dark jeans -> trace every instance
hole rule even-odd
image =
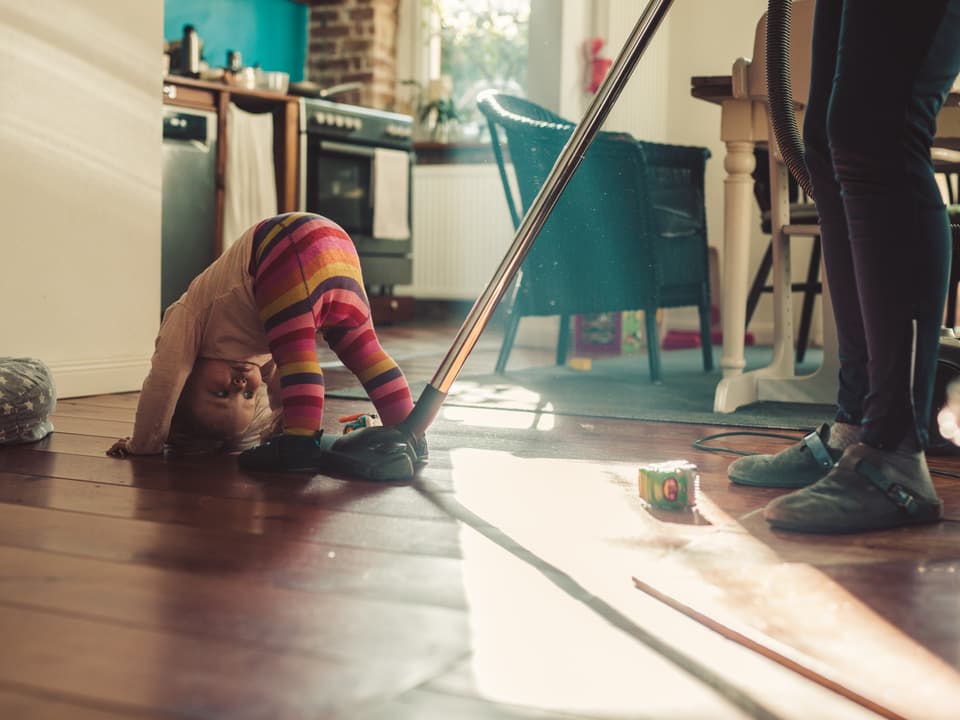
[[[839,341],[840,370],[837,420],[861,425],[861,440],[877,448],[925,448],[951,252],[950,233],[946,212],[934,176],[930,153],[938,113],[960,68],[960,0],[918,0],[908,3],[867,0],[818,0],[815,15],[810,93],[804,124],[806,157],[820,219],[826,278],[833,303]]]

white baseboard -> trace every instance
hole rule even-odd
[[[53,375],[58,398],[66,398],[135,391],[139,391],[150,368],[150,361],[140,356],[122,356],[94,361],[72,361],[68,360],[56,363],[47,363]]]

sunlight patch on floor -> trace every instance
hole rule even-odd
[[[747,717],[704,685],[609,624],[606,620],[558,589],[540,573],[467,527],[460,536],[464,560],[464,586],[469,609],[474,652],[469,668],[475,691],[485,698],[496,702],[607,718],[742,718]]]
[[[451,451],[456,501],[539,557],[557,567],[636,622],[647,623],[640,609],[658,603],[631,586],[633,575],[665,593],[756,636],[783,639],[782,649],[829,676],[839,678],[860,694],[902,710],[905,702],[930,712],[929,717],[948,717],[934,699],[960,697],[960,680],[952,668],[910,638],[812,565],[782,562],[772,548],[744,528],[701,491],[696,502],[713,524],[682,524],[655,517],[639,497],[636,484],[636,464],[521,458],[502,452],[462,449]],[[503,602],[516,609],[529,598],[474,560],[479,552],[464,534],[468,599],[477,614],[479,637],[495,643],[495,624],[502,623],[504,633],[535,632],[535,625],[525,628],[504,623],[503,608],[486,618],[482,610]],[[693,622],[674,626],[668,641],[681,647],[702,639],[703,626]],[[495,662],[478,667],[478,681],[486,680],[486,669],[496,675]],[[865,658],[869,658],[870,675],[860,672]],[[781,692],[785,698],[792,692],[810,693],[808,688]],[[478,660],[494,655],[489,647]],[[880,685],[868,677],[884,677]],[[837,702],[838,696],[819,688]],[[556,618],[545,626],[556,627]]]

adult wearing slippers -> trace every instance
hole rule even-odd
[[[729,479],[741,485],[799,488],[768,503],[763,515],[774,528],[799,532],[848,533],[935,522],[943,515],[924,456],[950,259],[950,228],[930,159],[937,115],[960,68],[960,0],[929,0],[909,6],[860,0],[818,0],[815,13],[810,93],[804,121],[805,158],[820,218],[824,266],[833,304],[839,343],[840,368],[837,419],[779,454],[748,456],[730,464]]]

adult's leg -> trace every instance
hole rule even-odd
[[[831,295],[838,338],[839,370],[836,419],[832,426],[825,425],[779,453],[747,456],[736,460],[728,467],[728,476],[733,483],[750,486],[799,488],[811,485],[825,476],[846,447],[857,440],[867,389],[867,352],[859,300],[853,278],[853,266],[846,220],[839,185],[835,177],[827,136],[827,119],[834,78],[842,12],[842,0],[818,0],[815,11],[810,89],[804,119],[805,160],[811,179],[820,221],[824,271]]]
[[[846,214],[854,276],[863,319],[868,357],[868,387],[859,443],[849,446],[827,475],[809,487],[771,501],[763,514],[774,527],[788,530],[829,533],[863,531],[934,522],[942,517],[943,508],[932,482],[923,454],[945,289],[949,241],[945,212],[933,177],[929,154],[936,115],[960,65],[960,50],[954,42],[960,31],[960,0],[940,0],[914,4],[905,12],[900,5],[861,0],[844,0],[837,53],[837,71],[828,112],[829,143]]]
[[[945,209],[933,175],[930,153],[937,114],[960,67],[960,0],[932,0],[911,5],[908,12],[899,3],[878,3],[871,0],[844,0],[842,12],[834,87],[828,111],[828,135],[835,172],[841,187],[857,289],[867,345],[869,390],[865,400],[861,439],[875,448],[925,447],[950,253],[949,229]],[[831,291],[842,280],[835,275],[840,261],[834,256],[826,262]]]
[[[867,347],[859,298],[854,280],[853,261],[845,211],[828,141],[827,122],[836,71],[843,5],[842,0],[818,0],[815,11],[810,90],[804,118],[805,159],[813,187],[815,201],[820,221],[824,271],[831,296],[838,339],[838,352],[840,361],[837,422],[858,426],[863,416],[864,401],[868,391]]]

